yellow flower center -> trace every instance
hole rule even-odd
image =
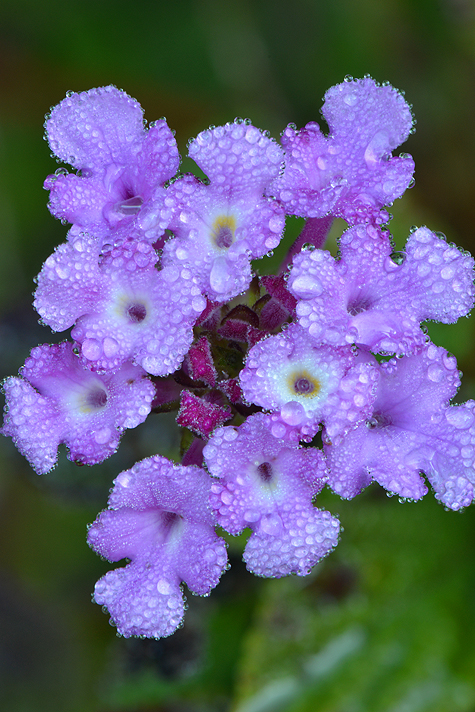
[[[212,228],[211,237],[212,242],[220,249],[228,249],[234,241],[234,235],[236,227],[236,221],[234,216],[220,215],[214,220]]]
[[[312,398],[318,394],[321,388],[320,382],[307,371],[303,370],[304,371],[298,371],[291,374],[288,379],[288,383],[291,391],[297,395]]]

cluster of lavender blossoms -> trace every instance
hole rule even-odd
[[[474,302],[473,258],[424,226],[412,231],[402,252],[394,252],[386,208],[413,183],[414,162],[408,154],[391,155],[413,130],[411,110],[400,92],[367,78],[343,82],[326,92],[322,113],[330,129],[326,136],[313,121],[301,129],[289,124],[280,144],[245,119],[205,130],[189,143],[189,155],[208,178],[177,174],[180,160],[174,135],[163,118],[146,126],[140,104],[113,86],[68,95],[46,118],[46,137],[56,157],[76,170],[59,169],[46,180],[52,215],[72,224],[65,242],[47,259],[38,277],[34,303],[43,323],[59,333],[71,329],[72,341],[35,347],[18,375],[5,380],[6,409],[3,430],[40,475],[56,464],[58,445],[65,443],[71,460],[92,466],[115,452],[124,429],[140,425],[150,413],[177,411],[176,421],[186,435],[180,465],[156,453],[116,477],[106,508],[89,528],[88,543],[111,562],[129,559],[128,565],[112,570],[96,583],[94,600],[107,608],[120,634],[160,638],[176,631],[184,616],[183,581],[193,594],[208,595],[227,566],[227,547],[216,526],[233,535],[251,530],[243,555],[248,569],[260,577],[304,576],[338,544],[339,520],[314,504],[324,485],[349,500],[375,480],[390,493],[415,501],[425,496],[429,482],[437,499],[454,511],[472,503],[475,483],[475,401],[450,405],[461,381],[454,357],[430,342],[420,323],[429,320],[451,323],[470,312]],[[305,225],[276,275],[261,276],[253,263],[279,246],[288,215],[306,218]],[[322,247],[334,217],[344,218],[349,227],[341,236],[337,258]]]

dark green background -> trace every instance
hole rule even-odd
[[[78,469],[62,456],[59,468],[39,479],[7,440],[0,441],[0,708],[17,712],[211,711],[267,712],[469,712],[475,711],[475,608],[474,511],[445,512],[430,493],[421,504],[401,504],[374,487],[349,504],[326,492],[320,504],[339,514],[345,531],[335,552],[307,578],[264,581],[247,574],[240,560],[242,541],[231,542],[231,568],[209,599],[190,598],[185,628],[161,642],[117,639],[99,607],[89,602],[95,580],[109,568],[85,546],[86,525],[105,504],[111,479],[137,459],[157,452],[172,453],[176,445],[168,416],[157,416],[126,436],[118,453],[102,466]],[[64,240],[67,229],[48,214],[42,182],[57,167],[42,139],[44,114],[69,91],[114,83],[142,102],[148,121],[166,116],[184,154],[188,138],[204,128],[243,116],[277,136],[290,120],[299,125],[317,119],[325,90],[345,77],[370,75],[404,90],[417,118],[417,131],[401,149],[415,156],[417,185],[392,207],[395,241],[402,246],[411,226],[425,224],[467,249],[474,249],[475,157],[475,6],[471,0],[307,0],[128,2],[122,0],[64,1],[4,0],[0,6],[0,354],[2,375],[15,374],[34,344],[60,338],[39,326],[31,306],[32,279],[55,246]],[[474,321],[465,319],[455,326],[428,325],[433,339],[456,354],[465,376],[459,400],[475,397]]]

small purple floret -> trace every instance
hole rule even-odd
[[[117,477],[109,499],[109,509],[103,511],[89,529],[88,542],[93,549],[111,561],[131,560],[126,566],[109,572],[97,582],[93,598],[98,604],[106,606],[119,633],[125,637],[140,636],[159,638],[172,634],[181,623],[184,615],[184,601],[180,583],[184,581],[193,594],[206,595],[216,586],[227,562],[226,544],[214,531],[214,524],[208,503],[211,479],[204,470],[195,466],[181,466],[173,464],[163,457],[157,455],[140,462]]]
[[[255,414],[238,428],[229,426],[217,430],[203,450],[206,464],[212,475],[220,479],[212,485],[211,503],[219,523],[227,532],[236,535],[248,526],[252,531],[243,556],[249,570],[258,575],[280,577],[293,573],[304,575],[338,543],[339,522],[328,512],[316,509],[312,503],[313,498],[322,488],[326,480],[326,469],[322,451],[312,448],[303,448],[273,437],[271,418],[263,414]]]
[[[471,310],[474,300],[474,259],[424,226],[410,234],[404,253],[394,253],[388,234],[374,227],[360,225],[347,230],[340,239],[340,258],[335,260],[326,250],[303,250],[294,260],[288,283],[290,292],[299,300],[296,309],[299,323],[316,341],[338,345],[353,343],[362,344],[375,352],[380,351],[401,354],[413,353],[424,346],[426,337],[420,326],[421,322],[431,319],[451,324]]]
[[[128,362],[113,374],[98,375],[84,368],[75,354],[71,343],[65,342],[58,345],[42,345],[34,349],[20,372],[21,377],[9,377],[3,386],[6,397],[5,418],[2,433],[12,437],[17,447],[39,474],[46,473],[56,465],[58,444],[65,443],[69,450],[68,458],[79,463],[91,465],[100,462],[114,453],[124,430],[135,427],[145,420],[150,411],[155,389],[153,385],[145,376],[143,369]]]
[[[354,497],[374,479],[389,491],[402,497],[417,500],[427,492],[427,488],[419,473],[424,472],[435,490],[435,496],[453,510],[466,506],[473,500],[475,445],[475,432],[474,401],[452,406],[447,403],[456,393],[460,380],[455,359],[442,348],[429,344],[421,353],[379,364],[380,381],[371,417],[326,450],[330,468],[329,485],[340,495],[347,498]]]
[[[330,214],[344,218],[351,224],[363,222],[385,222],[389,215],[381,209],[402,195],[411,182],[415,164],[410,156],[393,157],[391,152],[407,138],[412,129],[413,121],[410,108],[401,94],[389,85],[380,86],[369,77],[359,80],[346,81],[327,90],[322,112],[330,128],[330,135],[324,136],[317,123],[310,122],[300,131],[290,124],[283,134],[282,143],[285,153],[285,169],[283,175],[276,179],[268,191],[282,202],[288,213],[313,218]]]
[[[320,423],[325,422],[328,436],[332,437],[351,428],[371,412],[377,375],[372,364],[358,361],[350,347],[335,347],[315,343],[299,325],[293,324],[282,333],[265,339],[256,344],[249,352],[245,367],[240,374],[240,381],[245,399],[277,415],[282,424],[276,422],[275,435],[282,438],[287,431],[286,426],[291,426],[296,437],[310,439],[318,431]]]
[[[170,186],[167,193],[177,206],[169,227],[176,236],[165,245],[163,263],[176,262],[189,266],[205,294],[219,302],[227,301],[247,289],[251,278],[250,259],[261,257],[279,244],[285,221],[284,210],[277,202],[264,197],[265,189],[279,173],[283,155],[279,146],[255,127],[241,123],[232,123],[202,132],[190,145],[189,154],[210,179],[210,185],[205,185],[192,175],[187,175]]]
[[[141,105],[124,92],[112,86],[108,86],[77,94],[72,93],[53,109],[45,124],[47,138],[54,153],[63,161],[80,170],[82,175],[58,173],[47,178],[44,187],[50,191],[50,211],[57,217],[83,227],[95,228],[100,232],[114,227],[124,220],[134,220],[152,199],[155,213],[165,209],[165,192],[162,187],[176,172],[180,161],[175,139],[165,120],[161,118],[145,130]],[[163,226],[154,232],[155,240],[163,231]]]
[[[145,241],[125,240],[101,257],[99,241],[81,232],[76,238],[61,246],[48,258],[38,278],[38,286],[35,296],[35,306],[44,321],[54,329],[63,330],[75,324],[72,335],[80,347],[83,361],[94,370],[116,369],[128,359],[132,359],[152,375],[165,375],[174,371],[179,367],[193,340],[193,325],[206,304],[188,269],[171,265],[160,271],[155,267],[158,257],[156,251]]]

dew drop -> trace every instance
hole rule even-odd
[[[406,258],[406,256],[404,252],[400,251],[395,251],[390,254],[390,258],[395,264],[399,266],[403,264]]]
[[[297,425],[301,424],[305,417],[305,411],[302,405],[295,401],[290,401],[282,406],[281,411],[281,416],[283,421],[289,425]]]
[[[104,444],[108,443],[111,437],[111,429],[107,427],[103,427],[94,433],[94,440],[99,444]]]

